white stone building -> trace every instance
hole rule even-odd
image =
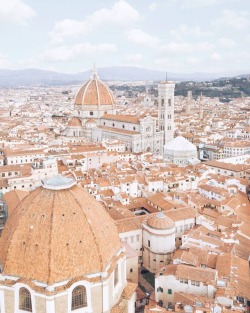
[[[244,155],[250,155],[250,142],[246,140],[240,140],[242,141],[236,140],[234,141],[226,142],[224,146],[223,152],[224,154],[224,158],[229,158]]]
[[[165,264],[169,262],[175,249],[182,244],[182,237],[184,233],[194,227],[196,223],[196,213],[194,209],[190,208],[184,208],[180,209],[175,209],[157,213],[150,216],[149,215],[135,216],[131,218],[127,218],[117,221],[117,223],[120,239],[125,242],[137,252],[139,256],[139,261],[145,267],[154,273]]]
[[[13,147],[9,146],[7,147],[6,147],[4,152],[5,156],[5,161],[7,165],[18,164],[22,164],[33,163],[35,159],[39,159],[37,158],[44,159],[45,157],[45,152],[41,149],[20,149],[16,147]]]
[[[143,249],[143,264],[150,272],[155,273],[162,266],[169,263],[172,257],[173,252],[175,249],[175,223],[161,211],[155,215],[151,217],[145,222],[142,225],[142,233],[143,239],[142,243]]]
[[[199,161],[197,157],[197,150],[196,146],[183,137],[182,136],[178,136],[166,143],[164,147],[164,159],[169,161],[177,165],[181,165],[184,166],[190,164],[197,164]]]
[[[182,264],[177,265],[168,265],[164,267],[156,274],[155,279],[155,298],[156,302],[162,302],[163,306],[171,308],[174,303],[174,292],[181,292],[191,294],[201,295],[210,298],[214,298],[216,288],[214,283],[218,276],[217,270],[208,268],[200,267],[195,267]]]
[[[5,182],[0,188],[0,190],[3,194],[9,191],[18,189],[21,190],[29,191],[33,190],[38,187],[42,185],[42,180],[48,178],[52,177],[58,174],[58,168],[56,159],[50,157],[46,159],[37,159],[30,165],[8,165],[1,167],[0,174],[0,178],[4,178]]]

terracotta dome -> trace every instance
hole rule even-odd
[[[160,212],[155,215],[149,218],[147,222],[147,225],[150,227],[157,229],[170,229],[175,227],[175,225],[172,219],[171,219],[165,215],[164,214],[163,212]]]
[[[69,127],[82,127],[82,125],[80,119],[77,117],[72,117],[68,124]]]
[[[114,103],[114,98],[112,92],[108,86],[103,82],[100,80],[98,76],[95,68],[94,68],[92,76],[89,81],[84,84],[80,89],[77,94],[75,100],[75,105],[87,106],[92,105],[99,105],[97,106],[105,105],[105,106],[109,105],[113,107],[115,102]]]
[[[120,242],[116,227],[112,219],[100,204],[90,195],[80,187],[76,186],[74,180],[59,175],[44,182],[44,186],[39,188],[34,191],[22,201],[8,219],[0,240],[0,262],[4,275],[9,275],[51,284],[80,276],[104,271],[109,263],[120,248]]]
[[[91,118],[87,120],[86,123],[87,124],[92,124],[97,122],[93,119]]]

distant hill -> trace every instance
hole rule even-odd
[[[142,68],[137,67],[123,66],[117,66],[115,67],[110,67],[102,68],[98,69],[99,76],[105,80],[122,80],[135,81],[141,80],[145,81],[149,80],[158,81],[166,79],[166,72],[158,70],[153,70]],[[214,76],[210,74],[199,73],[185,74],[171,73],[167,73],[168,80],[181,81],[193,80],[196,81],[205,80],[209,80],[214,79]],[[85,72],[79,74],[85,74]]]
[[[0,70],[0,86],[5,87],[29,86],[34,85],[46,85],[50,86],[63,84],[78,83],[78,78],[75,82],[71,74],[64,74],[51,71],[42,70],[38,69],[24,69],[22,70]]]
[[[73,74],[58,73],[58,72],[35,69],[24,69],[22,70],[0,70],[0,87],[6,87],[29,86],[35,85],[40,86],[53,86],[60,85],[79,84],[84,82],[90,77],[91,71],[87,71],[79,73]],[[115,67],[98,68],[98,74],[102,80],[115,80],[136,81],[140,80],[145,81],[154,80],[152,81],[166,80],[166,74],[164,71],[154,70],[136,67],[117,66]],[[216,79],[224,75],[216,74],[196,73],[188,74],[168,73],[167,75],[169,80],[180,81],[206,81]]]

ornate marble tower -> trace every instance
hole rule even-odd
[[[166,81],[158,84],[158,119],[159,131],[164,131],[164,144],[165,144],[172,139],[173,139],[174,135],[174,95],[175,83],[170,81]]]

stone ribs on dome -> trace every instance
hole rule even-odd
[[[78,92],[75,99],[75,104],[76,106],[80,105],[83,106],[96,105],[100,106],[101,105],[107,105],[114,106],[115,103],[113,95],[111,91],[107,85],[99,79],[97,75],[93,75],[90,80],[83,85]]]
[[[104,209],[94,198],[81,188],[77,186],[74,186],[69,189],[59,190],[51,190],[40,187],[34,191],[22,201],[8,219],[0,240],[0,263],[3,270],[3,275],[9,275],[27,279],[35,280],[50,285],[56,282],[63,281],[84,275],[104,272],[120,248],[120,243],[116,227],[113,221],[109,215]]]

